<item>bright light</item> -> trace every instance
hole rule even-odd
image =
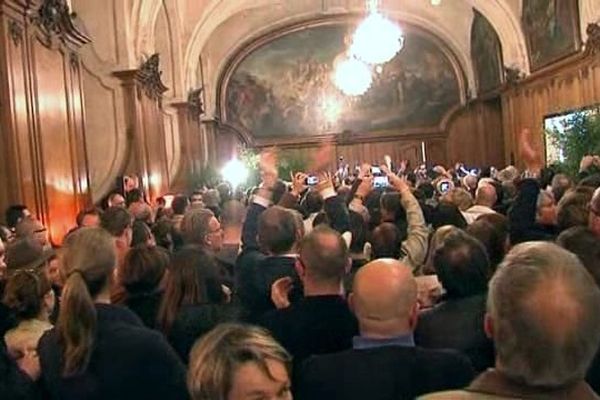
[[[431,4],[434,6],[439,6],[441,4],[441,0],[431,0]]]
[[[245,166],[242,162],[235,158],[227,163],[223,168],[221,172],[223,179],[231,184],[234,189],[247,180],[249,172]]]
[[[322,113],[325,119],[328,123],[332,124],[336,123],[342,111],[342,105],[340,101],[331,95],[330,97],[328,97],[322,102],[321,107]]]
[[[351,55],[371,65],[385,63],[389,61],[402,49],[404,42],[403,33],[399,27],[380,13],[372,9],[366,19],[361,22],[354,34],[350,50]]]
[[[334,83],[345,95],[352,96],[356,96],[364,94],[369,88],[372,82],[372,76],[369,67],[364,63],[354,58],[349,58],[341,61],[336,65],[334,73]]]

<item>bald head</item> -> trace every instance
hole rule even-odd
[[[384,338],[397,336],[411,332],[416,324],[417,302],[417,285],[410,268],[397,260],[391,259],[378,259],[362,267],[357,273],[354,280],[353,289],[350,299],[350,303],[359,322],[361,332],[363,336]]]
[[[483,184],[477,189],[476,194],[476,204],[486,206],[491,208],[495,204],[497,200],[497,196],[495,187],[489,184]]]

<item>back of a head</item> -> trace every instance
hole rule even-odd
[[[476,204],[491,207],[496,203],[497,199],[496,188],[489,184],[484,184],[479,186],[476,192],[476,197],[475,202]]]
[[[410,329],[409,319],[414,311],[417,303],[417,285],[410,268],[397,260],[389,259],[380,259],[371,262],[360,268],[355,276],[353,286],[353,293],[350,301],[355,314],[360,323],[361,334],[377,335],[382,337],[399,335],[398,329],[405,330]]]
[[[204,245],[205,238],[210,232],[210,221],[214,216],[213,212],[207,209],[199,208],[188,209],[185,214],[181,224],[181,232],[184,242],[188,244]]]
[[[237,369],[246,363],[254,363],[272,378],[267,362],[274,361],[282,363],[285,367],[289,376],[291,372],[291,357],[285,349],[275,341],[267,331],[258,327],[235,324],[221,324],[196,342],[190,354],[190,360],[187,379],[188,387],[192,400],[228,400]]]
[[[213,257],[202,248],[194,245],[187,245],[174,254],[171,259],[171,267],[167,276],[164,294],[157,318],[158,325],[164,333],[168,334],[174,322],[181,307],[215,303],[220,303],[223,299],[223,295],[216,265]]]
[[[461,211],[465,211],[473,205],[473,200],[471,194],[466,190],[462,188],[452,188],[447,194],[443,196],[442,201],[447,202],[453,204]]]
[[[7,306],[19,321],[37,318],[42,310],[44,296],[49,293],[52,289],[51,285],[44,272],[43,269],[34,270],[24,269],[13,272],[8,279],[4,291],[4,296],[1,302]]]
[[[433,213],[432,226],[436,229],[442,226],[446,225],[450,225],[454,226],[458,228],[466,228],[467,223],[464,217],[461,213],[457,206],[451,203],[447,203],[441,202]]]
[[[148,223],[152,223],[152,211],[151,206],[147,204],[142,202],[133,202],[128,208],[132,216],[136,220],[140,220]]]
[[[45,229],[44,225],[38,220],[30,216],[22,219],[18,222],[15,228],[15,236],[18,238],[25,238],[33,236],[36,232],[43,232]]]
[[[135,220],[132,225],[132,234],[131,247],[139,245],[149,244],[149,243],[153,238],[153,234],[149,226],[144,222],[140,220]]]
[[[580,187],[568,190],[562,197],[558,203],[557,214],[557,222],[559,230],[564,230],[576,226],[585,226],[588,224],[589,208],[589,204],[593,194],[593,190],[588,187]]]
[[[507,222],[495,224],[491,218],[479,218],[467,227],[466,232],[481,242],[485,248],[489,257],[492,270],[502,261],[507,250],[507,246],[508,230],[505,226]],[[499,218],[506,220],[506,217],[499,214],[488,214],[486,215],[494,216],[498,215]]]
[[[306,270],[306,274],[310,276],[313,280],[321,282],[341,282],[345,274],[349,259],[348,249],[346,243],[340,234],[336,231],[326,226],[321,225],[304,237],[300,244],[300,258]]]
[[[600,288],[600,239],[591,231],[586,227],[582,226],[578,226],[567,229],[560,234],[557,239],[557,244],[576,255],[588,271],[594,278]]]
[[[60,339],[64,346],[63,376],[71,376],[86,370],[92,352],[96,326],[96,313],[94,305],[94,300],[102,291],[107,289],[116,264],[116,251],[113,239],[106,231],[100,228],[80,228],[66,238],[62,252],[62,272],[65,279],[61,299],[59,316],[57,326]]]
[[[258,231],[258,236],[259,242],[264,251],[277,255],[283,254],[292,250],[297,238],[297,226],[294,215],[291,211],[279,206],[273,206],[263,212],[259,218]]]
[[[429,182],[424,182],[419,184],[417,189],[421,191],[426,199],[431,199],[434,197],[435,191],[435,187]]]
[[[582,380],[597,351],[600,340],[600,290],[589,273],[583,267],[575,255],[550,242],[529,242],[518,245],[511,250],[491,280],[488,301],[488,311],[491,317],[497,357],[496,365],[499,371],[512,379],[530,386],[543,388],[564,387]]]
[[[485,293],[490,273],[490,263],[485,249],[479,241],[463,231],[458,230],[449,234],[444,240],[441,246],[437,248],[434,256],[433,263],[438,277],[449,297],[460,298]]]
[[[570,177],[565,174],[560,173],[553,176],[551,183],[552,191],[555,201],[559,202],[567,190],[573,186],[573,182]]]
[[[171,204],[171,207],[175,215],[184,215],[189,204],[189,200],[186,196],[178,195],[173,200]]]
[[[131,205],[132,203],[139,202],[143,202],[144,200],[144,196],[143,192],[139,189],[135,188],[125,193],[127,206]]]
[[[406,220],[406,213],[401,203],[401,197],[399,193],[395,192],[386,192],[381,195],[380,202],[380,207],[383,215],[387,215],[390,217],[386,222],[392,222],[400,220]]]
[[[220,201],[220,196],[219,192],[215,189],[209,189],[204,193],[203,198],[204,203],[206,207],[219,207]]]
[[[387,222],[381,224],[375,228],[371,236],[371,242],[373,255],[373,259],[386,258],[400,259],[402,252],[401,247],[403,239],[400,230],[392,223]]]
[[[114,237],[118,237],[122,235],[128,227],[132,226],[133,219],[129,211],[124,208],[120,207],[109,207],[101,216],[101,227],[111,234]]]
[[[9,228],[14,228],[18,222],[27,216],[27,206],[19,204],[17,205],[12,205],[7,208],[5,212],[5,217],[6,223]]]
[[[132,247],[128,252],[123,265],[119,272],[119,279],[129,294],[144,293],[148,293],[157,289],[166,271],[170,261],[168,253],[163,249],[159,247],[151,247],[143,246]]]
[[[308,191],[304,200],[304,205],[308,214],[318,213],[322,210],[324,205],[324,201],[322,196],[319,191],[312,189]]]
[[[246,213],[246,209],[240,201],[236,200],[230,200],[224,204],[223,209],[220,216],[222,225],[225,227],[237,226],[241,226],[244,221]]]

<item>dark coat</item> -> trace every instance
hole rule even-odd
[[[181,308],[167,336],[168,340],[183,362],[187,365],[189,358],[189,354],[196,340],[214,328],[220,323],[237,321],[238,317],[237,311],[233,306],[217,304],[201,304],[195,305],[185,306]]]
[[[556,226],[552,226],[542,225],[536,222],[537,199],[540,192],[539,183],[533,179],[525,179],[518,184],[518,193],[508,214],[510,234],[510,242],[513,245],[528,241],[554,241],[559,232]]]
[[[316,399],[339,400],[389,400],[412,399],[419,395],[440,390],[461,388],[469,384],[474,375],[470,362],[467,358],[454,351],[429,350],[416,347],[387,346],[363,350],[352,349],[341,353],[312,357],[305,362],[300,372],[297,387],[296,400],[312,400]]]
[[[141,319],[145,326],[152,329],[156,329],[156,323],[158,312],[162,298],[163,292],[158,290],[150,293],[128,294],[125,300],[125,305]]]
[[[11,359],[7,351],[3,340],[0,340],[0,398],[14,400],[32,400],[41,398],[37,386],[25,373],[20,370],[15,361]]]
[[[356,319],[349,309],[346,301],[342,296],[312,296],[304,298],[285,309],[272,311],[263,316],[261,325],[270,330],[276,340],[286,348],[294,358],[294,363],[298,364],[309,356],[338,352],[352,347],[352,338],[358,334],[358,324]]]
[[[486,295],[482,294],[461,299],[449,299],[433,308],[420,313],[415,334],[415,341],[418,346],[434,349],[453,349],[459,351],[469,357],[476,372],[480,372],[494,366],[494,350],[493,343],[485,334],[483,324],[486,308]]]
[[[108,399],[112,400],[187,399],[184,366],[161,334],[146,328],[135,314],[126,308],[112,305],[97,304],[97,330],[95,338],[94,347],[88,367],[84,373],[74,377],[62,378],[62,357],[63,351],[56,329],[49,330],[40,340],[38,348],[42,370],[42,384],[50,399],[61,400],[93,400]]]

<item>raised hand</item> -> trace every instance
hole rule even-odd
[[[527,128],[523,128],[520,134],[521,150],[521,156],[528,170],[532,172],[539,172],[542,166],[542,162],[540,154],[535,150],[533,145],[531,141],[531,131]]]
[[[381,168],[383,172],[387,175],[389,182],[393,187],[401,193],[408,191],[410,191],[410,187],[405,177],[400,177],[392,172],[384,165],[382,165]]]
[[[307,187],[306,181],[308,177],[308,175],[302,172],[298,172],[294,174],[292,171],[291,174],[292,190],[291,192],[293,195],[298,196],[306,190],[308,186]]]
[[[267,188],[272,188],[276,183],[278,178],[277,165],[277,153],[275,148],[269,148],[261,151],[259,166],[260,164],[261,176],[263,181],[263,185]]]

